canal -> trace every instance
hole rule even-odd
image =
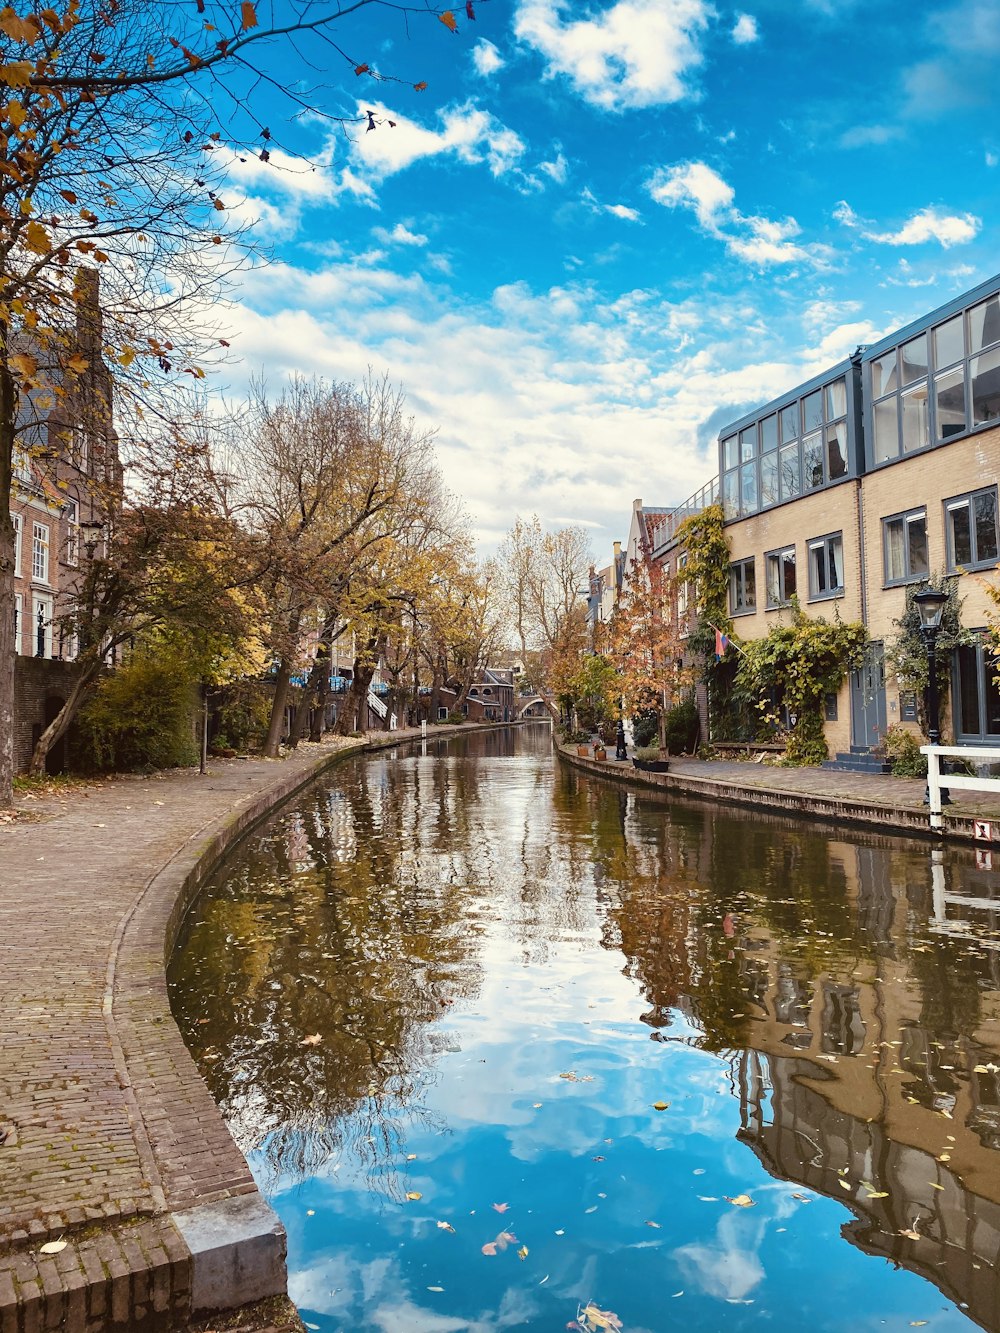
[[[983,856],[668,799],[590,778],[555,762],[547,726],[482,733],[360,758],[338,767],[238,847],[195,905],[169,971],[173,1008],[186,1040],[260,1186],[288,1229],[290,1292],[310,1330],[457,1333],[504,1329],[711,1333],[720,1330],[1000,1329],[1000,920],[990,907],[1000,879]]]

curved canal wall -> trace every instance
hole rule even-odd
[[[256,1185],[172,1018],[164,970],[185,913],[233,843],[335,764],[361,753],[421,740],[416,729],[304,747],[281,761],[226,761],[204,776],[185,772],[111,782],[39,808],[39,820],[0,827],[0,953],[6,1000],[0,1012],[0,1333],[167,1329],[185,1328],[198,1313],[229,1310],[286,1292],[285,1233]],[[431,727],[428,742],[495,727],[467,725]]]

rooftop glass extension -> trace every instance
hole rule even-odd
[[[1000,422],[1000,275],[872,346],[862,357],[866,411],[866,459],[868,467],[878,467]]]
[[[858,473],[860,425],[860,385],[858,364],[848,359],[724,429],[719,440],[721,495],[726,520],[735,520],[792,500],[810,491],[832,485]]]
[[[685,520],[705,510],[719,501],[719,477],[713,477],[711,481],[704,485],[682,504],[671,510],[657,522],[653,531],[653,557],[657,558],[672,545],[678,529]]]

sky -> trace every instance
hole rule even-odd
[[[447,483],[463,499],[484,555],[492,552],[518,515],[537,513],[545,526],[586,525],[599,565],[610,560],[612,539],[627,537],[632,501],[677,506],[717,472],[715,441],[722,425],[1000,271],[1000,4],[995,0],[881,0],[749,0],[745,8],[699,0],[475,0],[471,22],[462,0],[453,32],[432,15],[409,17],[374,7],[338,26],[337,40],[351,64],[331,66],[323,105],[349,119],[372,111],[375,130],[344,127],[307,114],[288,124],[289,102],[274,98],[270,162],[236,154],[227,202],[270,259],[241,275],[226,316],[236,359],[224,372],[230,393],[261,373],[274,393],[291,372],[358,381],[369,368],[402,386],[414,417],[437,430],[437,456]],[[278,84],[303,94],[321,77],[284,44],[266,56]],[[351,72],[354,62],[403,82]]]

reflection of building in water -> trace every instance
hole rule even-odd
[[[986,1329],[1000,1330],[1000,1272],[995,1266],[1000,1244],[1000,1204],[995,1197],[983,1197],[964,1185],[953,1163],[944,1163],[932,1153],[892,1139],[881,1122],[871,1122],[833,1106],[825,1097],[827,1086],[810,1087],[816,1069],[794,1056],[765,1056],[747,1050],[740,1062],[741,1140],[751,1146],[768,1171],[846,1204],[857,1217],[841,1229],[844,1237],[868,1253],[883,1256],[927,1278]],[[942,1121],[941,1143],[946,1144],[946,1122]]]
[[[978,869],[970,852],[948,852],[933,872],[928,849],[875,842],[860,847],[776,822],[689,816],[681,828],[679,813],[659,818],[657,836],[651,808],[630,814],[629,842],[640,849],[619,881],[616,932],[650,1008],[644,1017],[660,1040],[676,1009],[686,1013],[709,1049],[739,1051],[742,1138],[774,1175],[805,1185],[849,1206],[857,1217],[843,1228],[851,1243],[924,1275],[992,1333],[1000,1333],[1000,1123],[1000,955],[993,900],[1000,909],[1000,873]],[[945,912],[950,931],[939,934]],[[648,864],[659,856],[660,875]]]

